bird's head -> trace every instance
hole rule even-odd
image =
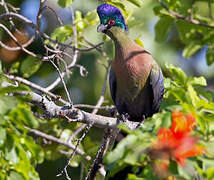
[[[118,8],[112,5],[108,4],[100,4],[102,5],[98,6],[97,11],[98,14],[100,19],[100,24],[97,29],[98,33],[99,32],[107,33],[112,27],[121,27],[119,28],[126,30],[124,31],[128,31],[127,27],[124,21],[122,14]]]

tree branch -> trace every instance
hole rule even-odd
[[[169,13],[174,17],[177,19],[181,19],[192,24],[193,24],[206,27],[209,28],[214,28],[214,25],[207,24],[199,22],[199,21],[194,19],[190,17],[190,18],[177,13],[177,12],[171,10],[161,1],[163,0],[157,0],[160,5]]]
[[[30,127],[25,127],[28,131],[29,129],[29,132],[34,134],[38,136],[46,139],[51,141],[62,145],[67,147],[71,149],[75,149],[75,146],[73,144],[64,142],[59,139],[55,137],[42,132],[38,130],[29,128]],[[77,151],[77,154],[81,155],[85,155],[85,151],[84,153],[81,149],[77,148],[76,153]],[[89,161],[92,158],[89,156],[84,157]]]
[[[43,32],[38,29],[37,25],[36,25],[31,21],[25,17],[19,14],[14,13],[10,12],[12,13],[5,13],[0,15],[0,21],[6,21],[10,19],[10,18],[14,18],[28,25],[35,30],[39,34],[44,38],[48,40],[53,43],[55,43],[63,47],[71,48],[71,49],[80,51],[87,52],[92,50],[104,44],[102,43],[104,42],[102,42],[98,44],[94,47],[84,49],[80,48],[75,48],[74,46],[67,44],[66,44],[59,42],[56,40],[51,39],[47,34]]]
[[[59,96],[56,95],[51,92],[50,92],[38,85],[23,78],[12,75],[7,74],[3,74],[9,79],[12,80],[17,81],[26,85],[37,90],[38,90],[43,93],[48,95],[56,100],[57,100],[62,103],[64,104],[68,104],[68,102],[64,100]]]
[[[83,111],[73,107],[67,106],[60,106],[56,105],[53,101],[50,100],[45,97],[33,92],[23,91],[21,92],[17,92],[13,94],[15,94],[23,96],[30,96],[31,98],[31,103],[32,103],[38,106],[42,109],[43,113],[46,118],[55,118],[55,117],[59,118],[63,118],[67,120],[69,121],[67,122],[80,122],[86,124],[88,124],[93,123],[96,127],[101,128],[105,128],[107,127],[112,128],[116,128],[120,121],[116,118],[113,118],[94,114]],[[123,122],[131,129],[135,129],[139,124],[139,122],[125,121],[127,122]]]

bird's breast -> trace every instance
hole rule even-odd
[[[118,96],[121,96],[127,100],[129,99],[130,101],[134,100],[142,89],[147,80],[151,68],[151,64],[150,61],[144,59],[142,55],[143,54],[136,54],[133,56],[132,54],[128,54],[128,55],[121,58],[122,57],[115,57],[115,59],[112,64],[112,67],[114,71],[116,77],[117,87],[118,93],[117,91]]]
[[[138,51],[134,51],[126,54],[124,54],[121,56],[115,56],[115,58],[112,64],[112,67],[115,73],[117,81],[119,86],[127,87],[132,87],[144,85],[149,75],[152,65],[152,61],[149,54],[145,54],[145,53],[139,50]]]

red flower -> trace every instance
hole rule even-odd
[[[173,119],[172,123],[171,130],[174,134],[174,136],[178,138],[182,138],[182,137],[187,135],[194,129],[196,122],[196,120],[192,113],[190,113],[185,117],[183,113],[180,111],[174,111],[172,114],[172,119]]]
[[[151,154],[155,156],[156,159],[161,159],[165,161],[170,159],[171,158],[177,160],[177,162],[184,167],[186,158],[195,156],[203,154],[204,150],[204,148],[198,145],[196,145],[197,141],[198,140],[194,137],[190,136],[190,132],[194,129],[196,123],[196,119],[192,113],[190,113],[186,116],[180,111],[174,111],[172,114],[172,124],[171,128],[161,128],[158,133],[158,140],[154,147],[150,150]]]

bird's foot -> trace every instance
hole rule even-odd
[[[136,128],[140,127],[144,122],[144,121],[146,118],[145,114],[144,116],[143,114],[142,119],[139,123]]]
[[[122,114],[120,120],[121,118],[122,122],[126,122],[129,118],[130,117],[128,113],[124,113],[126,114]]]
[[[110,111],[110,116],[112,117],[116,117],[118,113],[118,112],[115,106],[114,105],[111,109],[110,107],[109,113]]]

